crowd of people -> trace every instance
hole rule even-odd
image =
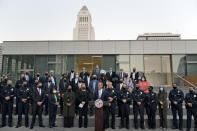
[[[103,129],[111,128],[116,129],[115,125],[116,117],[120,117],[120,128],[124,128],[129,129],[130,127],[129,122],[130,108],[133,104],[134,126],[135,130],[139,128],[145,129],[144,119],[145,111],[148,117],[148,129],[156,129],[156,110],[159,109],[160,123],[160,127],[167,130],[167,119],[168,97],[170,102],[173,119],[173,129],[183,130],[183,106],[184,100],[187,111],[187,131],[190,131],[191,127],[191,119],[194,115],[195,123],[194,131],[197,131],[197,94],[192,86],[189,88],[189,92],[184,96],[183,92],[176,84],[172,84],[173,88],[168,95],[163,86],[160,87],[158,94],[153,90],[153,86],[150,86],[144,75],[140,76],[135,67],[130,74],[126,73],[121,68],[119,73],[114,72],[110,66],[108,73],[101,70],[96,65],[96,69],[92,71],[91,75],[84,67],[80,73],[76,72],[72,69],[68,74],[63,74],[58,84],[54,75],[54,71],[47,72],[46,71],[42,77],[38,71],[33,78],[27,69],[23,74],[20,74],[20,79],[16,81],[15,87],[12,83],[8,76],[4,76],[0,84],[0,102],[2,117],[2,127],[6,126],[6,115],[8,115],[8,126],[12,127],[12,114],[18,115],[18,120],[16,128],[22,127],[22,115],[24,115],[25,127],[33,129],[37,115],[38,117],[40,127],[45,127],[43,124],[42,114],[49,115],[49,128],[57,127],[56,123],[57,107],[60,106],[60,113],[59,115],[64,117],[63,121],[65,127],[69,128],[74,126],[74,120],[75,116],[79,116],[78,123],[78,128],[88,128],[88,116],[94,116],[94,101],[100,99],[105,102],[103,109]],[[29,126],[29,114],[33,116]],[[138,114],[140,117],[140,124],[138,124]],[[179,122],[177,122],[177,111],[179,118]],[[12,109],[15,102],[16,108]],[[110,120],[110,115],[111,117],[111,123]]]

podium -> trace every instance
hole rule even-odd
[[[95,131],[105,131],[105,129],[103,129],[103,106],[107,105],[110,103],[108,102],[104,102],[100,99],[97,99],[95,102]]]

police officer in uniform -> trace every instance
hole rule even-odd
[[[134,128],[137,129],[138,129],[138,112],[140,115],[140,120],[141,118],[140,123],[141,129],[145,129],[144,124],[144,109],[145,95],[144,91],[140,90],[139,85],[140,84],[136,84],[136,88],[134,89],[132,93],[133,99],[133,106],[134,122]]]
[[[182,90],[178,89],[177,85],[175,84],[173,84],[173,88],[170,92],[169,95],[169,99],[171,103],[171,108],[173,116],[173,128],[171,129],[178,129],[177,118],[177,112],[178,110],[179,120],[179,130],[183,130],[183,126],[182,128],[183,122],[183,110],[182,105],[184,98],[184,94]]]
[[[124,82],[123,87],[119,94],[118,98],[120,102],[120,106],[121,118],[121,123],[120,128],[122,128],[127,127],[125,128],[129,129],[129,122],[130,106],[132,98],[132,96],[128,89],[126,84]],[[126,127],[125,124],[125,118],[126,120]]]
[[[148,123],[149,129],[155,129],[156,127],[156,119],[155,121],[157,106],[157,95],[154,91],[153,93],[153,87],[151,86],[148,87],[149,93],[146,94],[145,101],[146,111],[148,118]]]
[[[0,83],[0,93],[1,95],[1,92],[4,86],[8,86],[7,85],[8,76],[3,76],[3,78],[1,82]],[[0,95],[0,111],[1,113],[2,111],[2,107],[1,109],[2,105],[1,107],[2,103],[2,99]]]
[[[112,82],[108,82],[108,85],[103,94],[103,99],[106,103],[106,105],[104,105],[104,120],[103,125],[104,123],[103,128],[105,129],[109,128],[109,120],[110,112],[112,117],[111,122],[111,128],[114,129],[115,129],[115,121],[116,105],[117,94],[116,92],[112,85]]]
[[[13,100],[15,96],[15,90],[13,86],[12,88],[12,81],[10,80],[7,81],[7,86],[5,86],[3,87],[1,92],[2,104],[2,127],[6,126],[6,115],[8,112],[8,126],[11,127],[12,127],[12,118],[13,104]]]
[[[23,83],[21,87],[17,90],[18,104],[18,122],[16,128],[21,127],[22,117],[23,111],[25,115],[25,126],[26,128],[29,127],[29,120],[28,116],[29,110],[29,105],[31,97],[31,92],[32,94],[31,88],[27,85],[29,85],[27,81],[23,81]]]
[[[190,131],[191,126],[191,122],[192,116],[193,114],[195,122],[194,125],[194,131],[197,131],[197,94],[195,91],[194,93],[194,88],[192,87],[189,88],[189,93],[187,93],[185,97],[185,101],[187,112],[187,127],[186,131]]]

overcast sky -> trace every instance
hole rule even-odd
[[[92,24],[95,29],[96,40],[132,40],[137,38],[138,34],[149,32],[165,32],[180,33],[183,39],[197,39],[197,0],[0,0],[0,41],[17,40],[73,40],[73,28],[76,22],[78,12],[84,4],[87,6],[92,16]]]

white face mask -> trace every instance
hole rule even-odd
[[[163,91],[163,88],[160,88],[160,91]]]
[[[58,92],[55,90],[53,90],[54,95],[56,93]]]
[[[142,78],[142,81],[145,81],[145,78]]]

